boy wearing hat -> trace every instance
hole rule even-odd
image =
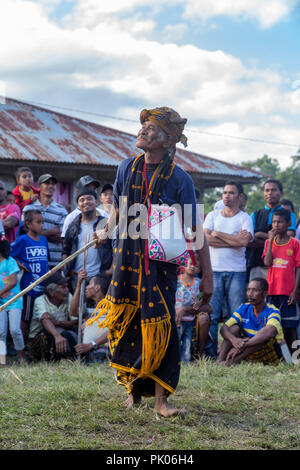
[[[85,175],[79,179],[77,186],[78,186],[77,191],[77,193],[84,189],[89,189],[96,192],[97,188],[101,187],[100,186],[100,182],[89,175]],[[64,238],[67,230],[69,226],[74,220],[81,212],[79,208],[78,209],[78,205],[73,211],[69,213],[64,222],[61,237]],[[101,211],[98,212],[102,215],[105,216],[105,215],[101,213]]]
[[[87,235],[91,241],[99,223],[104,229],[107,219],[98,214],[96,209],[97,199],[97,193],[87,188],[81,191],[77,197],[77,202],[80,213],[69,226],[64,237],[63,248],[63,259],[69,256],[86,244]],[[87,250],[86,267],[89,277],[93,277],[100,273],[106,274],[111,267],[112,261],[112,243],[110,239],[96,250],[93,246]],[[73,290],[75,290],[77,281],[77,275],[83,268],[83,263],[84,255],[82,254],[68,264],[65,270],[65,276],[72,276],[72,284]]]

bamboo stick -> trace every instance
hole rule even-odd
[[[79,345],[82,341],[82,328],[83,308],[84,304],[85,284],[87,283],[83,279],[80,288],[79,306],[78,319],[78,336],[77,341]],[[86,266],[87,256],[88,250],[85,250],[84,254],[84,258],[83,269],[86,270]],[[89,241],[89,235],[87,235],[85,243],[85,246],[87,246]],[[79,363],[81,360],[81,355],[79,354],[77,358]]]
[[[92,246],[97,242],[97,239],[92,239],[91,241],[82,247],[67,258],[59,263],[48,272],[28,286],[23,290],[8,301],[0,307],[0,312],[5,309],[14,302],[31,290],[54,274],[55,272],[59,270],[83,252]]]

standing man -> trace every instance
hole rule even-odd
[[[268,233],[272,228],[272,218],[275,211],[282,208],[280,201],[283,194],[283,188],[281,182],[277,180],[269,179],[264,184],[263,189],[263,193],[266,204],[265,207],[254,212],[251,215],[253,221],[254,235],[254,240],[249,244],[247,260],[247,267],[250,272],[249,279],[260,277],[267,278],[268,268],[264,266],[262,258],[265,242],[268,238]],[[296,216],[294,212],[291,212],[291,224],[288,233],[290,236],[294,237],[296,232]]]
[[[248,214],[240,209],[240,201],[242,197],[243,191],[242,185],[233,181],[229,181],[225,185],[222,197],[225,207],[221,210],[215,210],[209,213],[206,218],[204,224],[204,231],[208,241],[213,270],[214,290],[211,300],[212,313],[211,318],[210,335],[212,339],[208,344],[206,348],[206,354],[213,358],[217,358],[218,336],[218,325],[220,320],[223,301],[226,300],[228,316],[231,316],[235,310],[240,304],[244,302],[246,285],[246,261],[245,252],[247,247],[253,236],[253,226],[251,218]]]
[[[112,356],[111,364],[117,371],[118,382],[124,385],[129,396],[125,404],[129,408],[140,402],[142,396],[154,396],[155,411],[166,418],[182,412],[169,404],[167,396],[175,391],[179,379],[180,367],[180,357],[177,331],[175,321],[175,298],[177,283],[177,265],[170,263],[148,260],[148,249],[142,234],[130,237],[130,233],[122,233],[123,218],[130,224],[128,213],[120,212],[119,233],[114,251],[113,270],[112,280],[106,296],[98,305],[93,319],[88,320],[88,324],[97,321],[106,312],[106,319],[100,325],[108,328],[109,343]],[[145,152],[136,157],[124,159],[118,169],[114,189],[114,207],[117,213],[122,209],[121,197],[127,201],[129,209],[139,203],[142,211],[148,199],[154,204],[163,203],[170,205],[178,202],[184,211],[184,204],[192,205],[194,218],[190,222],[195,232],[197,210],[194,186],[191,177],[173,162],[177,141],[186,144],[186,137],[182,134],[187,119],[183,119],[171,108],[163,107],[150,110],[143,109],[140,116],[142,127],[138,134],[136,146]],[[213,291],[211,266],[207,244],[204,241],[204,246],[197,251],[202,269],[203,279],[199,285],[203,293],[202,302],[207,304]],[[112,211],[105,230],[96,232],[99,244],[115,230],[115,217]],[[140,216],[141,225],[147,224],[147,217]]]
[[[98,223],[105,219],[96,212],[97,194],[93,191],[89,189],[84,189],[77,195],[77,202],[80,213],[69,226],[65,235],[63,246],[63,260],[69,256],[86,244],[87,235],[91,241],[96,230]],[[111,239],[109,239],[95,250],[92,246],[87,251],[86,268],[89,278],[101,273],[105,275],[111,267],[112,261],[112,246]],[[76,286],[78,273],[84,268],[84,252],[68,264],[65,270],[65,276],[71,276],[72,289],[74,293]]]
[[[23,212],[24,213],[30,210],[38,209],[42,213],[43,219],[43,230],[41,235],[46,237],[48,241],[49,253],[49,268],[52,268],[62,260],[62,246],[61,233],[64,221],[68,213],[64,206],[54,201],[53,196],[56,188],[57,180],[52,174],[44,174],[39,177],[38,182],[40,191],[39,198],[31,204],[24,207]]]
[[[15,204],[9,204],[6,200],[7,193],[6,186],[4,182],[0,180],[0,219],[5,232],[6,238],[10,244],[15,240],[17,229],[20,222],[21,213],[19,207]]]

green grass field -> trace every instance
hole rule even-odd
[[[112,450],[183,450],[208,449],[212,450],[231,449],[300,449],[300,367],[284,364],[274,367],[247,363],[231,368],[220,366],[211,361],[201,361],[183,365],[177,393],[169,400],[178,407],[184,406],[188,411],[187,417],[160,418],[153,410],[153,399],[145,399],[140,407],[128,411],[123,408],[122,403],[126,397],[123,389],[116,384],[114,371],[107,363],[87,365],[63,361],[57,364],[17,365],[9,366],[24,383],[19,382],[6,367],[0,370],[0,450],[22,450],[26,449],[47,450],[85,449]]]

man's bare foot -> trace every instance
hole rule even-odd
[[[141,396],[138,397],[133,395],[134,394],[130,394],[127,399],[122,405],[128,409],[132,408],[132,407],[136,406],[141,403]]]
[[[187,411],[184,409],[178,409],[174,407],[168,402],[167,397],[163,397],[161,398],[155,398],[154,407],[155,411],[159,414],[164,417],[168,417],[177,416],[179,415],[182,416],[186,415]]]

